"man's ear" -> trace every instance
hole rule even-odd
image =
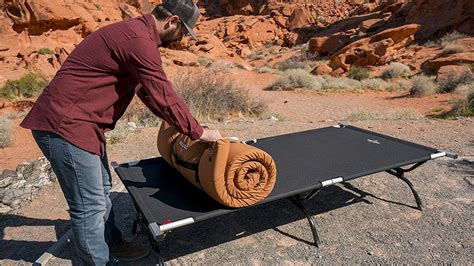
[[[168,17],[165,24],[165,29],[166,29],[170,26],[174,24],[176,27],[180,21],[179,17],[175,15],[171,15],[173,16]]]

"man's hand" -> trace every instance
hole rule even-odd
[[[202,135],[199,139],[200,141],[207,142],[215,142],[223,138],[218,130],[213,130],[207,129],[205,128]]]

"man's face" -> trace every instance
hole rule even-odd
[[[161,46],[164,47],[169,47],[171,43],[181,41],[181,40],[186,33],[186,29],[179,19],[175,19],[169,21],[167,29],[165,30],[163,35],[161,39],[162,43]]]

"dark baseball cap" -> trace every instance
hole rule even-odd
[[[185,27],[192,37],[193,39],[198,40],[196,35],[192,28],[194,27],[200,15],[199,10],[196,4],[194,4],[192,0],[164,0],[162,6],[167,10],[174,15],[178,16]]]

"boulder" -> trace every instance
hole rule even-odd
[[[384,19],[380,18],[375,18],[373,19],[369,19],[362,22],[361,23],[359,29],[362,32],[366,32],[370,30],[370,29],[378,26],[384,23],[385,21]]]
[[[366,2],[363,0],[349,0],[349,4],[355,6],[360,5]]]
[[[327,75],[331,74],[332,71],[333,73],[333,69],[328,65],[324,63],[323,63],[319,65],[311,71],[311,74],[316,75]]]
[[[471,69],[468,66],[464,65],[447,65],[439,68],[437,75],[437,82],[441,82],[449,78],[458,78],[467,73],[471,73]]]
[[[328,54],[332,54],[336,52],[351,42],[351,35],[339,34],[338,35],[334,35],[326,37],[319,37],[311,38],[308,44],[308,48],[310,52],[315,52],[322,56],[327,56]]]
[[[174,50],[162,48],[164,52],[164,57],[172,61],[175,65],[184,66],[199,66],[198,57],[194,54],[190,52],[177,50]]]
[[[430,72],[436,73],[441,67],[449,65],[474,64],[474,53],[470,52],[466,52],[468,53],[462,53],[452,54],[445,57],[442,57],[427,61],[427,62],[423,63],[422,67],[425,71]]]
[[[314,19],[309,11],[305,8],[300,7],[294,10],[288,21],[288,29],[291,31],[311,25],[314,21]]]
[[[282,28],[287,28],[288,22],[287,18],[281,15],[273,17],[274,20],[276,24]]]
[[[353,11],[353,15],[357,15],[370,13],[374,11],[375,11],[378,6],[376,3],[365,3],[361,5],[358,8]]]
[[[474,19],[474,5],[472,0],[414,0],[409,3],[410,7],[409,11],[406,17],[406,23],[414,23],[422,25],[420,29],[416,34],[415,38],[422,40],[432,39],[436,37],[441,37],[445,32],[456,30],[463,33],[473,35],[474,31],[473,23]]]
[[[392,56],[399,50],[405,47],[413,41],[414,35],[421,26],[417,24],[410,24],[399,27],[388,29],[381,32],[370,37],[361,39],[346,46],[331,58],[331,63],[334,65],[347,71],[350,69],[351,65],[365,66],[370,65],[382,65],[393,60]]]

